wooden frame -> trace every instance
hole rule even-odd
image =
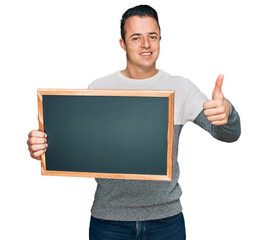
[[[167,140],[167,171],[165,175],[132,174],[112,173],[86,172],[58,171],[52,171],[46,169],[46,153],[42,154],[41,159],[41,171],[42,175],[67,176],[87,177],[100,178],[128,179],[145,180],[151,180],[170,181],[172,180],[173,164],[173,152],[174,118],[174,91],[156,90],[98,90],[62,89],[37,89],[38,99],[38,108],[39,130],[44,131],[43,99],[43,96],[47,95],[80,96],[116,96],[139,97],[163,97],[168,98],[168,117]]]

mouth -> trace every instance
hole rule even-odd
[[[152,55],[152,52],[143,52],[139,54],[142,56],[148,56]]]

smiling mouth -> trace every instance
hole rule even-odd
[[[140,55],[145,56],[153,55],[152,54],[152,52],[142,52],[144,53],[140,53]]]

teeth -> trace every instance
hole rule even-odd
[[[151,53],[150,53],[141,53],[141,55],[146,55],[144,56],[151,55]]]

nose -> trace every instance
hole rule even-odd
[[[147,48],[145,49],[150,48],[150,42],[149,38],[145,37],[144,36],[143,41],[141,47],[143,48]]]

